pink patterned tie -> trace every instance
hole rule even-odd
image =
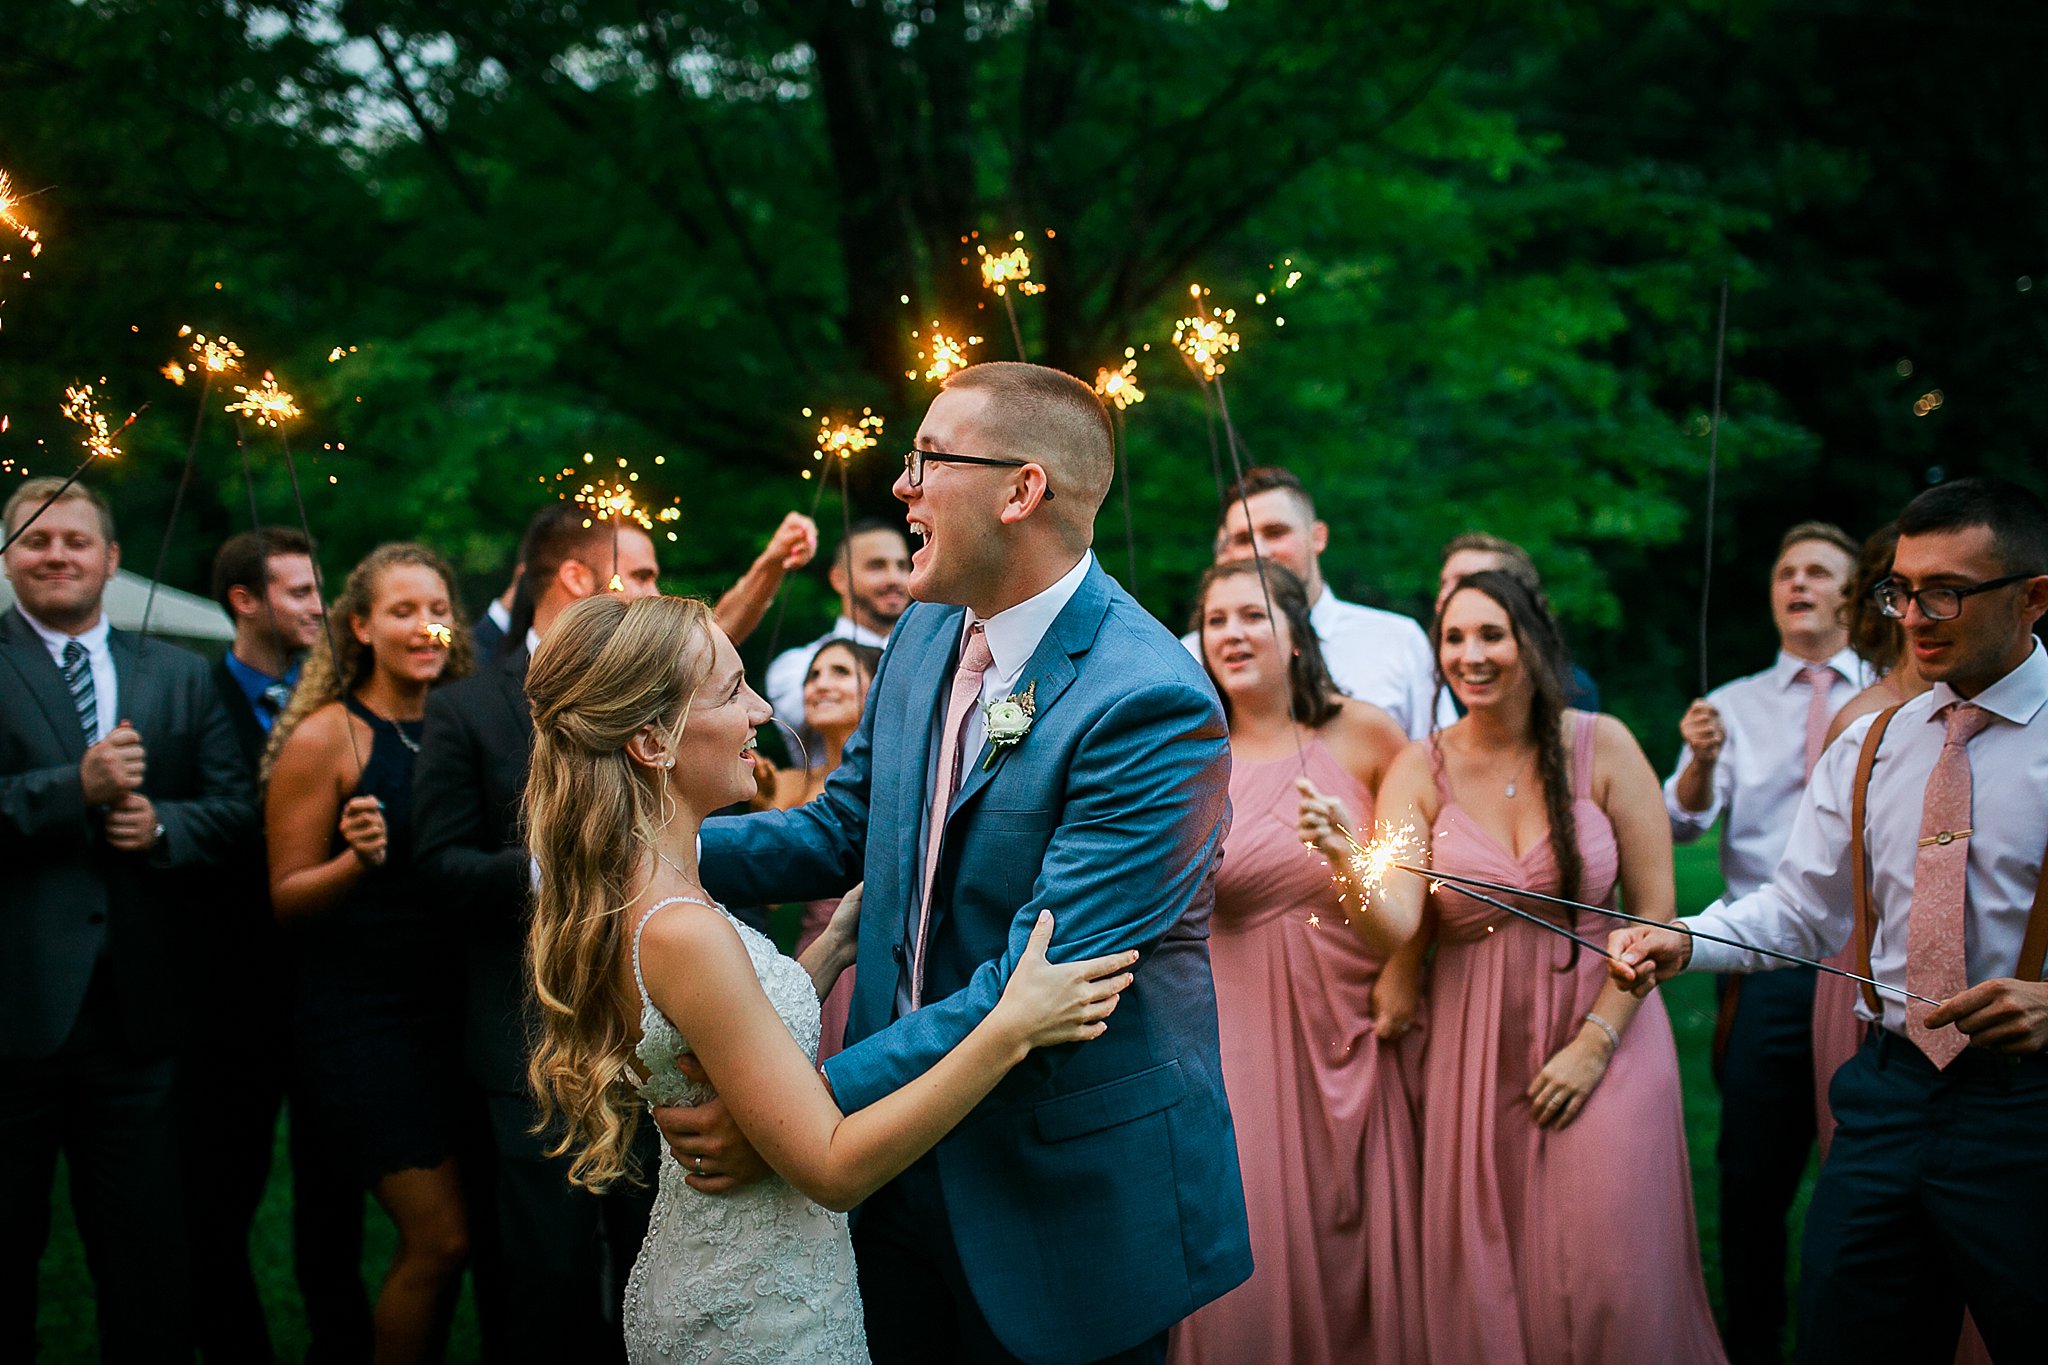
[[[917,934],[913,949],[910,1001],[912,1010],[920,1006],[925,975],[926,949],[936,876],[947,815],[958,786],[961,744],[970,710],[979,697],[984,674],[993,661],[982,625],[971,626],[953,681],[946,713],[928,827]]]
[[[1806,721],[1805,742],[1805,776],[1810,777],[1825,748],[1826,734],[1833,711],[1830,702],[1835,671],[1826,664],[1809,664],[1802,668],[1799,676],[1811,689]]]
[[[1990,721],[1990,714],[1973,704],[1957,702],[1948,711],[1946,741],[1927,781],[1908,927],[1907,988],[1937,1001],[1949,998],[1967,987],[1965,908],[1971,812],[1972,780],[1966,745]],[[1932,1008],[1916,1001],[1907,1002],[1907,1036],[1940,1067],[1945,1067],[1966,1048],[1968,1039],[1953,1026],[1929,1031],[1923,1021]]]

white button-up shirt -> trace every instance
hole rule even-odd
[[[21,614],[44,643],[61,674],[65,667],[63,656],[67,645],[75,641],[85,648],[93,678],[96,713],[96,733],[88,738],[88,744],[104,739],[116,727],[118,716],[118,680],[109,645],[110,624],[103,611],[93,626],[76,636],[53,630],[23,609]]]
[[[1310,610],[1310,620],[1335,686],[1347,696],[1379,706],[1390,715],[1411,739],[1429,735],[1436,712],[1437,677],[1429,637],[1415,621],[1403,615],[1341,600],[1326,586]],[[1199,630],[1183,636],[1181,641],[1199,661],[1203,657]]]
[[[848,616],[840,615],[829,632],[815,640],[783,651],[772,660],[765,673],[763,692],[777,718],[800,734],[812,767],[823,766],[824,748],[805,721],[802,694],[811,661],[827,642],[843,640],[880,649],[886,647],[888,637],[859,625]],[[793,753],[789,755],[792,762],[800,761],[800,756]]]
[[[1713,774],[1710,803],[1703,811],[1686,810],[1677,797],[1677,782],[1694,760],[1689,747],[1682,746],[1678,767],[1663,785],[1664,801],[1675,841],[1690,843],[1725,816],[1719,859],[1728,897],[1748,895],[1768,880],[1784,851],[1805,786],[1806,722],[1812,691],[1799,675],[1808,662],[1782,650],[1771,668],[1717,687],[1705,698],[1721,715],[1725,740]],[[1828,705],[1830,717],[1872,681],[1867,665],[1846,647],[1824,663],[1833,671]]]
[[[1966,966],[1970,984],[2015,974],[2048,837],[2048,654],[2037,641],[2025,663],[1970,700],[1993,717],[1966,749],[1971,769],[1973,813],[1966,872]],[[1797,811],[1784,855],[1766,885],[1732,903],[1718,902],[1682,924],[1813,959],[1840,952],[1852,936],[1853,912],[1849,825],[1856,761],[1873,717],[1858,721],[1821,757]],[[1871,975],[1890,986],[1905,987],[1908,925],[1926,784],[1946,739],[1946,707],[1959,699],[1944,683],[1903,705],[1884,737],[1868,790],[1865,831],[1875,918]],[[1690,968],[1711,971],[1763,970],[1780,964],[1755,953],[1696,939]],[[1905,1027],[1904,1001],[1889,991],[1881,991],[1882,1023],[1895,1031]],[[1870,1017],[1859,994],[1857,1011]]]

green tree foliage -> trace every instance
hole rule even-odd
[[[1166,342],[1198,279],[1245,339],[1223,382],[1247,458],[1290,464],[1311,481],[1334,532],[1326,567],[1344,592],[1421,613],[1444,538],[1480,526],[1527,543],[1611,703],[1666,748],[1670,718],[1697,684],[1697,613],[1715,296],[1724,277],[1732,293],[1712,647],[1717,680],[1764,661],[1763,562],[1784,523],[1818,513],[1867,531],[1938,467],[2038,475],[2048,331],[2039,18],[2025,5],[1633,4],[871,0],[628,2],[24,0],[0,13],[0,161],[25,188],[48,249],[0,309],[0,455],[58,473],[72,464],[54,402],[64,383],[105,374],[115,407],[151,403],[104,482],[124,517],[131,565],[152,561],[198,397],[157,377],[182,325],[229,333],[300,396],[309,415],[290,432],[330,571],[382,539],[419,535],[452,552],[474,603],[503,580],[517,529],[562,469],[625,457],[686,513],[664,559],[672,588],[715,593],[790,506],[811,506],[809,408],[884,411],[888,438],[852,469],[853,511],[888,511],[887,484],[930,390],[912,369],[911,330],[938,318],[997,358],[1013,351],[1001,304],[978,286],[971,248],[1022,230],[1047,293],[1014,300],[1030,355],[1087,376],[1136,345],[1148,401],[1126,414],[1141,595],[1177,622],[1215,523],[1209,405]],[[230,422],[213,413],[169,577],[198,587],[210,545],[249,518]],[[292,515],[277,436],[249,436],[260,514]],[[816,574],[793,586],[789,638],[808,632],[826,609]],[[1104,561],[1125,571],[1120,495],[1102,520]]]

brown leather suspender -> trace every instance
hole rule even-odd
[[[1866,838],[1867,791],[1883,734],[1900,707],[1895,705],[1879,714],[1866,734],[1858,758],[1852,794],[1850,854],[1854,912],[1854,930],[1851,942],[1856,958],[1856,970],[1866,977],[1873,975],[1871,961],[1875,916],[1871,893]],[[2016,966],[2016,978],[2023,980],[2041,980],[2048,960],[2048,856],[2044,856],[2027,927]],[[1862,997],[1872,1013],[1881,1013],[1875,988],[1865,983],[1861,988]]]

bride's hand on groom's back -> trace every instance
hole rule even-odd
[[[1046,956],[1055,924],[1051,911],[1043,911],[994,1012],[1012,1026],[1028,1047],[1040,1048],[1097,1038],[1106,1030],[1108,1017],[1115,1009],[1121,992],[1132,983],[1132,968],[1140,955],[1131,950],[1085,960],[1054,964]]]

